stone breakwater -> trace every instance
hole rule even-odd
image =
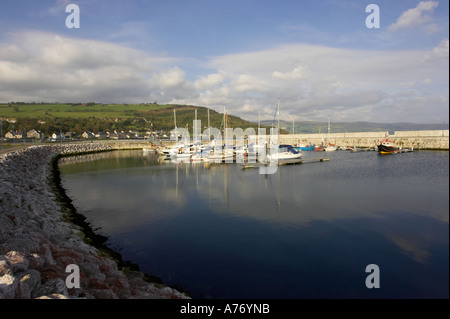
[[[116,260],[110,255],[88,243],[86,236],[82,229],[71,222],[69,217],[51,184],[50,179],[52,172],[51,162],[61,154],[70,154],[105,151],[111,150],[111,146],[94,143],[53,146],[37,146],[0,155],[0,299],[58,298],[63,299],[190,299],[184,294],[167,286],[147,282],[144,275],[138,271],[120,269]],[[79,266],[79,288],[73,288],[65,283],[71,272],[66,272],[66,267],[73,264]]]

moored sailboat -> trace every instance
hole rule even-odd
[[[324,150],[327,152],[331,152],[336,150],[336,146],[335,145],[330,143],[329,141],[328,144],[328,145],[324,147]],[[330,134],[330,130],[331,126],[330,127],[331,122],[331,118],[329,115],[328,124],[328,128],[326,141],[328,141],[328,134]]]
[[[273,154],[269,154],[268,157],[269,161],[274,161],[293,160],[298,160],[302,158],[302,155],[301,150],[299,151],[295,149],[292,145],[286,144],[281,144],[277,146],[277,150],[278,151]]]
[[[279,144],[275,146],[276,148],[276,152],[270,151],[266,158],[270,161],[278,161],[295,160],[299,160],[302,158],[302,154],[301,150],[298,150],[294,148],[294,146],[287,144]],[[277,101],[277,110],[276,114],[278,118],[278,136],[280,133],[280,128],[279,121],[280,109],[279,98]],[[279,137],[278,140],[279,142]]]

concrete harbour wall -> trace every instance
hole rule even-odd
[[[376,146],[387,137],[385,132],[354,132],[352,133],[337,133],[325,134],[298,134],[280,135],[280,143],[294,144],[319,145],[326,142],[326,138],[330,144],[334,144],[339,147],[372,147]],[[436,149],[449,150],[449,130],[426,130],[424,131],[397,131],[392,135],[388,135],[389,140],[393,142],[397,146],[405,148],[424,149]]]
[[[425,149],[449,150],[449,130],[425,130],[421,131],[397,131],[387,137],[397,146],[404,148]],[[351,147],[376,147],[380,142],[386,138],[386,132],[353,132],[351,133],[334,133],[328,134],[328,142],[342,148]],[[284,134],[280,136],[280,143],[283,143],[295,145],[299,144],[312,145],[312,144],[319,145],[326,142],[327,134]],[[103,140],[101,142],[115,149],[125,149],[140,148],[148,146],[150,142],[142,141],[118,140],[111,140],[107,141]],[[167,146],[173,145],[175,141],[165,140],[160,141]],[[269,136],[265,137],[268,141]]]

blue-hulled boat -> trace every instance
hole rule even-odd
[[[298,151],[314,151],[315,147],[314,143],[313,145],[301,146],[295,147],[294,149]]]

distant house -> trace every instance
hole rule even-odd
[[[33,129],[27,132],[27,138],[42,139],[44,137],[43,133],[37,130]]]
[[[76,132],[66,132],[64,135],[65,139],[72,139],[76,136]]]
[[[129,130],[127,136],[129,138],[143,138],[143,136],[139,131],[133,130]]]
[[[109,136],[110,139],[116,139],[114,140],[122,139],[126,139],[127,137],[127,135],[126,134],[122,132],[114,131],[114,133],[110,133]]]
[[[95,137],[99,139],[104,139],[108,138],[108,134],[104,132],[100,132],[96,134]]]
[[[5,136],[6,138],[11,139],[22,139],[23,137],[23,133],[21,132],[13,131],[15,132],[11,131],[10,131],[5,134]]]
[[[91,139],[95,138],[95,135],[91,132],[84,132],[82,135],[83,138],[87,139]]]
[[[53,133],[51,137],[51,139],[55,141],[56,140],[60,140],[64,139],[64,134],[60,133],[62,134]]]

